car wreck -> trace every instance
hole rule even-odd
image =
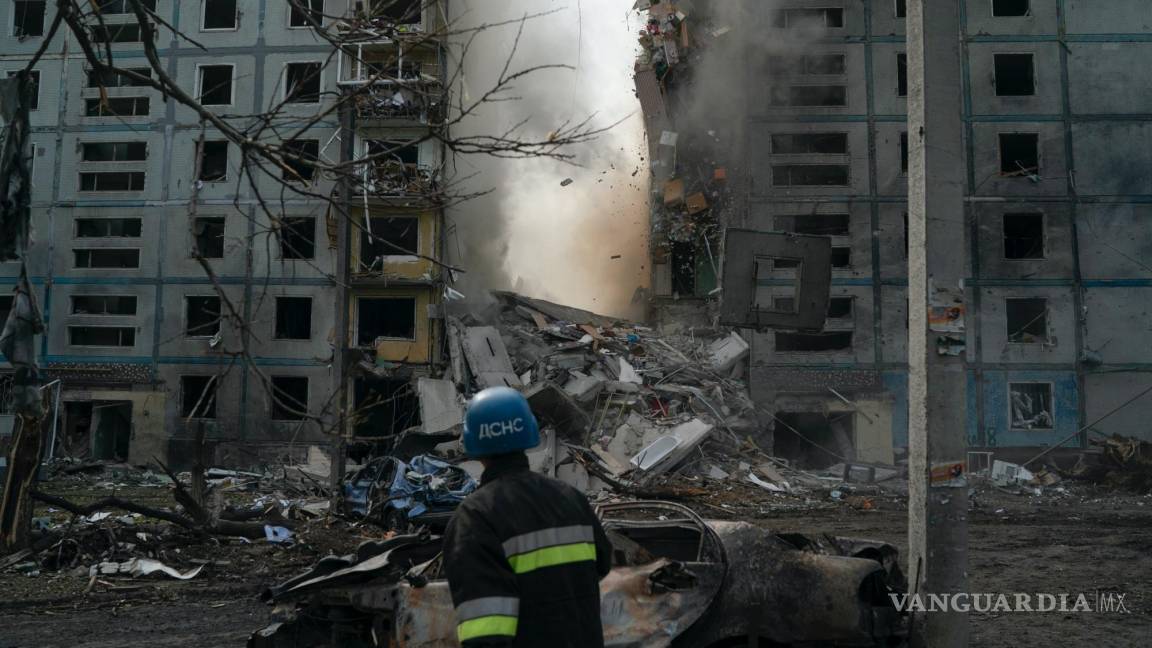
[[[479,484],[464,469],[427,455],[417,455],[406,462],[392,456],[378,457],[346,476],[342,483],[341,496],[341,511],[346,515],[366,518],[392,531],[405,531],[412,525],[423,525],[442,530],[455,509]]]
[[[898,565],[898,550],[890,544],[844,537],[777,533],[740,521],[705,521],[688,507],[672,503],[643,501],[602,505],[597,509],[613,547],[613,570],[600,582],[605,645],[656,648],[668,646],[712,647],[754,645],[889,646],[903,643],[905,622],[887,594],[905,591],[906,583]],[[324,558],[308,571],[265,592],[265,599],[274,606],[272,623],[249,637],[249,648],[284,648],[290,646],[391,646],[411,648],[457,647],[455,614],[439,558],[439,537],[427,532],[364,543],[354,555]]]

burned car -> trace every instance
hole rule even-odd
[[[705,521],[687,507],[665,502],[635,502],[601,506],[599,512],[613,548],[613,570],[600,582],[605,646],[718,648],[749,645],[786,646],[895,646],[905,642],[904,620],[887,594],[904,590],[905,582],[898,565],[898,551],[889,544],[841,537],[773,533],[745,522]],[[455,614],[438,555],[440,539],[425,532],[362,545],[356,556],[325,558],[310,571],[265,592],[267,600],[275,604],[273,624],[251,635],[250,648],[280,648],[288,646],[402,646],[410,648],[457,647]]]
[[[366,518],[390,530],[405,531],[414,526],[427,526],[437,529],[443,529],[457,506],[477,487],[477,482],[463,469],[428,455],[417,455],[406,462],[391,456],[377,457],[344,478],[341,490],[341,511],[347,515]]]

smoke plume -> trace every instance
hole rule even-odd
[[[454,177],[467,177],[467,190],[493,192],[450,209],[447,245],[450,260],[467,270],[456,287],[469,296],[487,289],[507,289],[611,315],[641,317],[644,305],[632,303],[636,289],[647,286],[648,176],[642,117],[635,97],[632,74],[640,16],[628,4],[612,0],[456,0],[453,13],[459,28],[470,27],[550,11],[554,13],[528,20],[512,60],[511,71],[541,64],[566,64],[575,70],[551,69],[535,73],[516,82],[515,100],[489,105],[456,130],[456,134],[501,132],[524,120],[523,135],[540,139],[567,122],[577,122],[592,114],[595,127],[623,121],[594,142],[571,149],[572,163],[543,159],[510,160],[478,155],[455,159]],[[512,50],[517,27],[513,25],[483,32],[459,63],[462,67],[461,84],[453,91],[474,99],[493,85]]]

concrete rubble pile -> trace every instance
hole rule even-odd
[[[460,431],[466,398],[486,387],[507,386],[523,391],[541,422],[544,442],[529,454],[535,469],[562,479],[592,494],[601,491],[638,492],[679,479],[697,483],[740,482],[763,494],[798,493],[809,487],[836,485],[842,477],[807,475],[759,451],[755,440],[763,427],[741,377],[750,346],[736,332],[708,329],[667,336],[637,324],[507,292],[493,293],[496,304],[482,312],[448,318],[451,377],[420,386],[424,428],[418,434],[444,439],[443,434]],[[435,451],[478,475],[479,465],[463,459],[458,439],[436,445]]]

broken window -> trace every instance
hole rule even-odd
[[[773,106],[808,107],[838,107],[847,105],[847,88],[843,85],[794,85],[790,86],[777,86],[772,88],[770,100]]]
[[[135,343],[135,328],[131,327],[68,326],[69,342],[70,346],[124,347],[132,347]]]
[[[906,18],[907,13],[906,6],[906,0],[895,0],[895,17],[900,18]]]
[[[226,218],[222,217],[196,217],[194,225],[194,241],[196,252],[202,257],[207,259],[224,258],[224,239]]]
[[[221,309],[221,299],[217,296],[185,296],[185,337],[212,337],[220,331]]]
[[[319,157],[319,140],[310,139],[308,140],[289,140],[282,143],[285,155],[284,160],[285,164],[288,168],[283,171],[283,179],[297,181],[311,181],[315,174],[315,165]]]
[[[280,242],[281,259],[313,259],[315,254],[315,241],[316,219],[312,217],[287,217],[282,219],[281,226],[278,231]]]
[[[803,214],[799,215],[784,215],[775,217],[775,229],[800,234],[834,236],[848,236],[850,218],[848,214]]]
[[[1011,428],[1015,430],[1050,430],[1054,428],[1053,406],[1053,385],[1049,383],[1008,383],[1011,418]]]
[[[1001,174],[1009,176],[1023,176],[1036,174],[1039,170],[1038,133],[1000,133],[999,137]]]
[[[1010,298],[1005,300],[1006,322],[1009,343],[1042,344],[1049,342],[1048,313],[1048,304],[1045,298]]]
[[[200,142],[200,174],[199,179],[204,182],[221,182],[227,180],[228,160],[228,143],[225,139],[217,141],[206,141]]]
[[[816,333],[806,333],[775,331],[775,349],[779,352],[820,352],[850,350],[852,346],[853,333],[849,331]]]
[[[74,264],[76,268],[103,268],[112,269],[139,268],[140,249],[94,248],[92,249],[74,249]]]
[[[831,266],[835,268],[847,268],[851,267],[851,248],[843,246],[839,247],[835,246],[831,248]]]
[[[305,62],[303,63],[288,63],[285,69],[285,100],[289,103],[316,103],[320,102],[321,86],[321,62]]]
[[[897,95],[901,97],[906,97],[908,93],[907,55],[904,53],[897,53]]]
[[[361,264],[368,270],[378,270],[378,259],[390,256],[415,255],[418,248],[419,219],[415,217],[371,217],[369,222],[371,234],[366,231],[361,234],[360,256]]]
[[[106,98],[94,98],[85,100],[85,116],[92,117],[111,117],[148,116],[150,109],[150,97],[108,97]]]
[[[779,11],[776,15],[775,28],[800,28],[809,27],[842,28],[844,24],[844,8],[792,8]]]
[[[387,18],[390,22],[400,25],[417,25],[421,23],[422,19],[423,0],[371,0],[371,10],[373,16]]]
[[[271,376],[272,397],[271,418],[275,420],[302,420],[306,418],[308,406],[308,378],[297,376]]]
[[[314,23],[320,24],[323,22],[324,6],[324,0],[297,0],[299,7],[295,4],[291,4],[290,13],[289,26],[293,28],[309,27]]]
[[[134,23],[91,25],[91,38],[95,44],[110,43],[138,43],[143,41],[141,24]]]
[[[71,313],[75,315],[101,315],[124,316],[136,315],[137,309],[137,296],[97,295],[72,295],[71,300]]]
[[[789,164],[787,165],[772,165],[772,181],[774,186],[847,186],[849,182],[849,165],[825,164]]]
[[[30,72],[32,88],[32,96],[29,105],[29,110],[37,110],[39,101],[40,79],[41,81],[40,71],[34,70]],[[6,75],[10,78],[16,75],[17,71],[9,71]]]
[[[421,423],[419,402],[416,392],[408,381],[391,379],[363,378],[354,381],[354,415],[356,436],[371,437],[384,437],[394,435]]]
[[[998,17],[1012,17],[1025,16],[1029,15],[1029,0],[992,0],[992,15]]]
[[[76,218],[75,237],[80,238],[136,238],[141,237],[142,219],[138,218]]]
[[[202,17],[201,26],[202,30],[229,30],[236,29],[238,21],[237,8],[237,0],[202,0]]]
[[[128,76],[119,74],[109,71],[105,72],[93,71],[87,71],[86,84],[88,88],[98,88],[103,87],[107,88],[141,86],[149,86],[145,82],[134,79]],[[152,68],[144,67],[139,68],[126,68],[127,70],[142,76],[151,78]]]
[[[771,136],[771,154],[847,154],[848,148],[847,133],[793,133],[789,134],[775,134]]]
[[[311,338],[312,298],[307,297],[275,297],[275,323],[274,338],[284,340],[307,340]]]
[[[901,167],[902,173],[907,174],[909,167],[909,145],[908,134],[906,131],[900,133],[900,151]]]
[[[233,94],[233,65],[204,65],[199,67],[199,95],[201,103],[206,106],[213,105],[231,105]]]
[[[829,305],[827,315],[828,319],[852,319],[853,307],[854,299],[851,297],[833,297],[829,299]]]
[[[13,0],[13,35],[18,38],[34,37],[43,35],[47,1],[43,0]]]
[[[1006,259],[1044,259],[1044,217],[1042,213],[1005,213],[1003,217],[1004,253]]]
[[[1033,54],[994,54],[995,90],[997,96],[1029,96],[1035,94],[1035,82],[1034,59]]]
[[[82,162],[106,162],[143,161],[147,159],[147,146],[145,142],[94,142],[82,144]]]
[[[79,174],[80,192],[110,192],[133,191],[143,191],[145,187],[145,171],[122,171],[120,172],[84,172]]]
[[[181,396],[181,418],[191,418],[216,419],[216,397],[218,382],[216,376],[180,376]]]
[[[844,461],[843,457],[854,457],[854,414],[850,412],[825,413],[811,412],[778,412],[773,415],[773,454],[793,462],[795,466],[806,469],[821,469]]]
[[[362,297],[357,299],[357,346],[374,346],[377,339],[415,340],[416,330],[416,299],[412,297]]]

